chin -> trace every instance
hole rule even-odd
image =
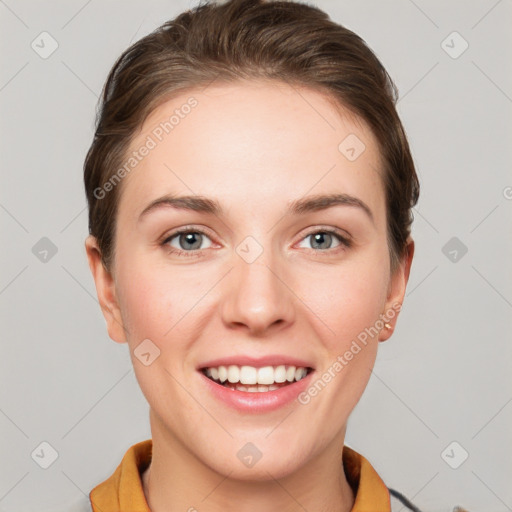
[[[227,460],[221,465],[209,466],[215,471],[226,476],[229,475],[229,479],[249,482],[253,481],[260,482],[266,482],[271,480],[284,478],[292,474],[299,469],[300,465],[295,457],[294,461],[285,460],[275,455],[271,457],[266,457],[262,456],[251,468],[238,460],[234,465],[232,459]]]
[[[209,442],[200,447],[201,452],[196,452],[196,456],[204,464],[216,472],[232,479],[244,481],[267,481],[286,477],[298,470],[307,462],[307,455],[304,451],[304,442],[298,445],[288,437],[284,436],[277,437],[271,441],[265,438],[268,434],[268,429],[259,436],[252,437],[253,441],[247,441],[248,437],[230,439],[230,443],[225,443],[214,450],[210,449],[213,444]]]

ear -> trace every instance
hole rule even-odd
[[[86,238],[85,245],[89,266],[95,282],[96,290],[101,309],[105,319],[109,336],[113,340],[119,343],[127,343],[126,335],[116,294],[115,282],[110,272],[105,268],[101,259],[101,252],[98,245],[97,240],[94,236],[90,235]]]
[[[395,328],[399,313],[404,299],[406,288],[410,273],[415,247],[414,240],[409,236],[405,253],[400,265],[390,279],[388,290],[388,294],[385,307],[383,314],[388,318],[383,320],[391,326],[391,328],[383,327],[379,334],[379,341],[385,341],[390,338]],[[391,311],[396,313],[386,314]]]

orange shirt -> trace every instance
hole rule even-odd
[[[142,487],[141,474],[150,463],[152,454],[152,440],[148,439],[134,445],[128,449],[116,470],[109,478],[92,489],[89,496],[93,512],[150,512]],[[344,445],[342,457],[347,479],[354,492],[355,502],[351,512],[391,512],[389,491],[386,486],[370,463],[361,455],[347,446]]]

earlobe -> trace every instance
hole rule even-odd
[[[108,334],[111,339],[119,343],[127,343],[124,327],[118,302],[114,279],[111,274],[104,266],[101,257],[101,252],[98,245],[97,239],[90,234],[85,241],[85,247],[89,266],[94,280],[99,303],[106,322]]]
[[[382,314],[382,318],[385,323],[383,328],[379,334],[379,341],[385,341],[390,338],[396,326],[397,319],[402,306],[409,277],[414,254],[415,244],[413,239],[409,236],[407,243],[407,247],[401,263],[399,267],[390,279],[389,289],[384,312]]]

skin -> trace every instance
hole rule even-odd
[[[363,330],[375,324],[381,315],[403,301],[414,250],[413,239],[399,269],[391,276],[386,231],[386,209],[379,150],[375,138],[364,122],[343,109],[336,110],[329,98],[316,91],[276,82],[255,81],[211,85],[206,89],[187,92],[161,105],[148,117],[130,147],[140,148],[150,131],[194,95],[199,104],[123,179],[117,221],[115,261],[110,273],[102,265],[96,239],[87,237],[86,251],[110,338],[119,343],[128,343],[135,373],[149,406],[154,458],[142,477],[145,495],[152,512],[194,508],[211,512],[233,510],[246,512],[315,510],[345,512],[351,510],[355,499],[343,471],[341,456],[348,417],[362,395],[374,364],[379,342],[390,338],[398,314],[354,357],[308,405],[295,402],[272,413],[241,414],[207,393],[196,368],[202,362],[235,354],[251,355],[284,354],[309,360],[319,376],[329,368]],[[165,194],[198,194],[217,199],[226,212],[221,216],[169,208],[158,209],[138,220],[140,213],[151,201]],[[288,203],[309,194],[349,193],[365,202],[373,213],[373,222],[360,207],[340,206],[295,216],[286,213]],[[183,226],[207,229],[195,257],[170,254],[172,247],[191,252],[190,243],[177,236],[164,247],[158,243]],[[365,143],[366,150],[352,163],[337,148],[348,134],[354,134]],[[248,235],[256,239],[264,251],[253,263],[246,263],[235,250]],[[143,339],[149,339],[160,349],[160,356],[146,367],[132,353]],[[352,237],[352,247],[346,247],[334,237],[319,248],[312,235],[327,228],[337,228]],[[235,454],[248,442],[255,444],[264,456],[251,469],[243,465]]]

